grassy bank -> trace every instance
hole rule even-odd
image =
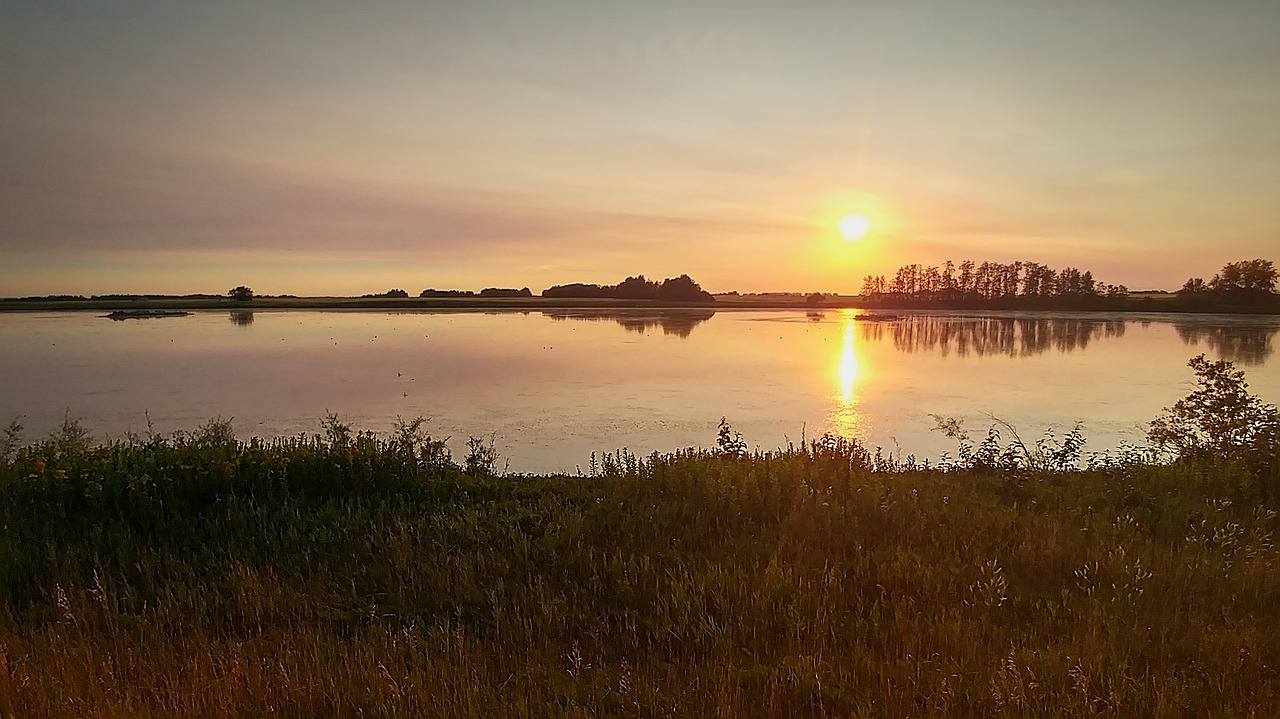
[[[1089,470],[997,469],[983,453],[941,470],[902,466],[835,439],[781,452],[743,456],[727,432],[720,452],[690,451],[646,458],[606,456],[587,477],[498,477],[482,444],[460,466],[411,424],[390,439],[351,434],[333,421],[325,438],[239,443],[216,422],[191,435],[85,448],[74,434],[12,453],[0,470],[0,716],[971,716],[1274,716],[1280,713],[1280,556],[1273,540],[1280,523],[1247,468],[1209,460],[1162,466],[1115,460]]]

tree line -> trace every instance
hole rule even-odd
[[[478,294],[470,290],[439,290],[432,288],[423,290],[418,296],[422,298],[457,297],[481,297],[485,298],[496,297],[532,297],[532,293],[528,286],[520,289],[508,288],[497,288],[492,287],[482,289]]]
[[[896,297],[906,299],[947,301],[990,300],[1021,297],[1034,298],[1091,297],[1122,298],[1128,295],[1128,287],[1098,281],[1090,270],[1082,270],[1072,267],[1055,270],[1041,263],[1026,261],[1003,263],[986,261],[979,263],[968,259],[958,263],[948,259],[942,266],[926,266],[914,263],[900,267],[890,280],[883,275],[868,275],[864,278],[861,294],[869,298]]]
[[[554,286],[542,291],[541,296],[548,298],[594,298],[648,300],[688,303],[713,303],[716,299],[687,274],[657,282],[646,279],[644,275],[632,276],[615,285],[576,283]],[[472,297],[491,298],[529,298],[534,296],[528,287],[519,289],[490,287],[480,291],[427,288],[417,295],[421,298],[468,298]],[[365,299],[403,299],[409,297],[408,291],[400,288],[394,288],[383,292],[360,295]],[[227,291],[226,296],[238,302],[249,302],[256,296],[251,288],[241,285]]]
[[[678,277],[665,279],[661,283],[646,279],[644,275],[629,277],[616,285],[607,285],[575,283],[550,287],[540,294],[545,298],[592,298],[654,300],[672,302],[711,303],[716,300],[686,273]]]
[[[863,280],[861,295],[870,305],[893,306],[981,306],[1084,309],[1133,307],[1128,288],[1122,284],[1110,284],[1098,280],[1091,271],[1068,266],[1058,270],[1033,261],[1020,261],[1009,263],[948,260],[940,266],[913,264],[901,266],[893,276],[867,275]],[[1255,259],[1228,263],[1208,281],[1198,277],[1189,278],[1172,300],[1159,303],[1161,309],[1180,311],[1265,311],[1280,307],[1280,294],[1275,292],[1280,276],[1272,260]],[[1142,298],[1139,303],[1151,304],[1151,298]]]
[[[1274,302],[1276,287],[1280,274],[1271,260],[1258,259],[1228,263],[1207,282],[1201,277],[1190,277],[1178,292],[1180,297],[1193,301],[1200,299],[1214,300],[1225,303],[1250,305]]]
[[[884,275],[866,275],[859,294],[872,305],[984,305],[1082,309],[1127,306],[1128,288],[1122,284],[1111,284],[1097,280],[1092,271],[1068,266],[1058,270],[1034,261],[999,262],[964,260],[957,264],[949,259],[939,266],[914,263],[900,267],[890,279]],[[1280,273],[1272,261],[1260,259],[1229,262],[1209,280],[1191,276],[1164,309],[1195,311],[1215,310],[1265,311],[1269,308],[1280,308],[1280,295],[1276,291]],[[630,276],[615,285],[576,283],[553,286],[541,292],[543,298],[586,298],[659,301],[687,303],[712,303],[716,300],[687,274],[657,282],[640,275]],[[520,289],[486,288],[477,295],[481,297],[533,297],[528,287]],[[418,297],[476,297],[471,291],[426,289]],[[225,294],[235,301],[246,302],[255,298],[251,288],[239,285]],[[365,298],[408,298],[408,293],[402,289],[394,289]],[[819,292],[808,296],[809,304],[821,304],[825,298]]]

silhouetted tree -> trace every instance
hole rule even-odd
[[[959,288],[962,293],[967,293],[973,290],[973,280],[974,262],[971,260],[964,260],[960,265]]]
[[[955,272],[955,266],[952,260],[948,259],[944,264],[941,276],[943,284],[943,289],[949,292],[956,289]]]
[[[1027,261],[1017,261],[1010,263],[964,261],[958,264],[948,259],[941,267],[912,264],[901,266],[887,284],[883,277],[865,276],[862,285],[862,296],[874,299],[888,294],[889,301],[938,302],[999,302],[1003,304],[1040,306],[1096,306],[1101,298],[1123,298],[1129,291],[1123,286],[1097,282],[1091,271],[1070,267],[1056,271],[1043,264]],[[1022,298],[1038,298],[1034,303],[1028,303]]]
[[[864,279],[862,286],[861,293],[864,297],[870,297],[874,295],[882,295],[888,292],[889,286],[885,279],[884,275],[873,276],[868,274]]]
[[[714,297],[709,293],[705,291],[687,274],[683,274],[678,277],[665,279],[659,288],[657,298],[664,301],[705,303],[714,302]]]
[[[655,299],[670,302],[711,303],[715,301],[714,297],[705,291],[686,274],[679,277],[666,279],[661,284],[648,280],[642,275],[629,277],[617,285],[604,285],[575,283],[550,287],[541,293],[543,297],[558,298],[607,298],[647,300]]]
[[[660,287],[658,283],[647,280],[642,274],[634,277],[629,277],[614,288],[613,297],[621,299],[653,299],[657,297]]]
[[[542,291],[541,296],[552,298],[603,298],[612,296],[613,287],[595,284],[575,283],[556,285]]]
[[[227,292],[227,296],[236,301],[249,301],[254,298],[254,294],[251,288],[244,286],[237,286]]]
[[[528,287],[520,289],[502,288],[485,288],[479,294],[480,297],[530,297],[533,295]]]
[[[470,297],[474,296],[474,292],[469,290],[438,290],[433,288],[429,288],[422,291],[418,296],[423,298],[432,297]]]
[[[1223,293],[1242,292],[1258,295],[1274,293],[1277,281],[1277,271],[1272,261],[1260,259],[1252,260],[1228,263],[1208,284],[1212,290]]]
[[[1210,290],[1208,285],[1203,278],[1193,277],[1187,280],[1178,292],[1181,294],[1200,294],[1209,292]]]

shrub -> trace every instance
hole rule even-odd
[[[464,460],[463,471],[473,477],[490,477],[495,476],[499,456],[495,448],[496,434],[491,433],[486,442],[485,438],[472,436],[467,439],[467,454]]]
[[[1275,406],[1267,404],[1249,392],[1244,373],[1227,360],[1210,362],[1202,353],[1187,362],[1197,376],[1197,389],[1170,407],[1150,423],[1147,438],[1156,448],[1181,457],[1201,453],[1230,456],[1253,448],[1269,436],[1275,437],[1280,420]]]
[[[1270,503],[1280,498],[1280,414],[1274,406],[1249,393],[1243,372],[1228,361],[1209,362],[1202,353],[1187,363],[1196,372],[1198,388],[1179,401],[1150,423],[1148,439],[1158,451],[1193,460],[1218,459],[1234,460],[1242,463],[1255,483],[1263,502]]]
[[[21,435],[24,428],[22,424],[15,417],[5,428],[0,436],[0,460],[8,460],[16,451],[20,445]]]
[[[741,458],[747,456],[747,444],[740,433],[733,430],[726,418],[722,417],[719,423],[716,442],[717,450],[723,456],[735,458]]]
[[[69,409],[65,412],[63,422],[48,437],[49,443],[59,450],[64,452],[76,450],[81,451],[89,449],[93,444],[93,436],[80,422],[78,418],[72,416]]]

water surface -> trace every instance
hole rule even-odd
[[[0,423],[19,416],[29,439],[46,435],[70,412],[100,438],[191,429],[215,416],[230,417],[240,437],[319,432],[319,420],[332,411],[356,428],[388,432],[396,417],[428,416],[427,428],[461,455],[468,435],[490,437],[512,471],[573,471],[588,464],[590,453],[625,448],[641,454],[714,443],[717,422],[725,415],[753,446],[772,448],[831,431],[897,452],[935,458],[955,443],[932,430],[935,415],[959,417],[977,435],[996,417],[1016,426],[1026,440],[1083,420],[1089,449],[1098,451],[1141,439],[1145,423],[1192,388],[1188,357],[1204,352],[1212,359],[1230,359],[1246,370],[1253,390],[1271,403],[1280,399],[1280,377],[1272,351],[1280,317],[1073,314],[1067,313],[904,313],[896,319],[858,320],[856,311],[717,311],[625,312],[537,311],[396,313],[359,311],[198,312],[188,317],[116,321],[81,312],[0,313],[0,366],[6,386],[0,397]]]

